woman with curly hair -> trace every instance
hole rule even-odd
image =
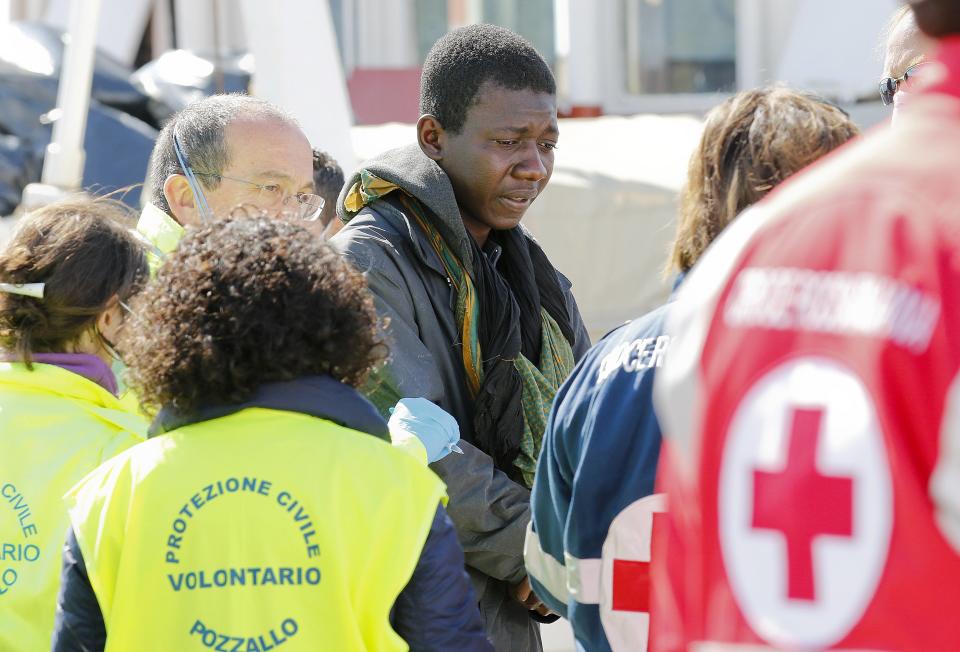
[[[54,621],[60,553],[68,520],[61,496],[79,480],[111,456],[143,440],[148,424],[124,409],[117,397],[117,382],[111,370],[113,343],[118,337],[124,322],[123,305],[139,288],[147,273],[145,253],[123,223],[132,221],[127,210],[110,200],[79,197],[49,205],[25,217],[0,257],[0,543],[0,650],[34,650],[48,648]]]
[[[386,422],[355,389],[387,352],[378,338],[375,311],[364,281],[328,246],[289,222],[249,217],[220,221],[189,232],[136,304],[136,317],[121,347],[128,352],[132,384],[145,404],[159,409],[150,440],[97,469],[68,495],[72,527],[64,554],[65,568],[53,649],[120,650],[209,648],[263,650],[289,642],[289,650],[489,650],[453,528],[442,507],[443,484],[427,467],[389,445]]]

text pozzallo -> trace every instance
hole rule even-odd
[[[190,635],[198,637],[204,646],[218,652],[267,652],[285,643],[296,635],[299,630],[299,626],[293,618],[287,618],[280,624],[279,628],[271,629],[267,633],[254,636],[237,636],[209,629],[201,620],[196,620],[190,630]]]
[[[279,488],[269,479],[239,475],[218,479],[203,485],[185,500],[172,516],[162,551],[169,588],[180,597],[199,591],[238,591],[229,599],[241,601],[254,596],[251,590],[319,586],[323,578],[318,562],[321,553],[314,519],[295,491]],[[266,651],[282,645],[301,631],[297,621],[290,615],[272,629],[256,617],[244,622],[257,633],[230,631],[231,626],[221,626],[216,617],[197,614],[189,628],[189,636],[192,641],[214,650]],[[207,546],[197,547],[197,543],[209,543],[209,537],[217,534],[225,509],[228,520],[253,528],[261,527],[261,522],[275,509],[286,526],[281,528],[285,535],[295,537],[296,545],[283,547],[284,553],[271,552],[255,537],[246,542],[233,538],[223,540],[223,545],[235,548],[225,561],[200,552]],[[222,505],[211,512],[210,504]],[[216,511],[220,512],[221,518],[212,518]],[[249,606],[255,608],[256,601]]]

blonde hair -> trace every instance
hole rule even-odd
[[[890,36],[900,23],[913,9],[910,5],[901,5],[896,8],[887,20],[887,24],[883,26],[883,31],[880,32],[880,36],[883,40],[882,42],[885,47]]]
[[[905,4],[898,7],[892,14],[885,25],[881,33],[878,49],[882,56],[887,48],[890,37],[905,17],[912,12],[912,6]]]
[[[900,77],[910,67],[925,60],[926,56],[925,47],[925,38],[917,25],[911,5],[903,5],[893,13],[881,34],[881,40],[877,47],[883,67],[883,76]],[[892,41],[894,34],[898,32],[903,22],[909,18],[910,24],[905,33],[899,33],[897,42]]]
[[[739,213],[762,198],[777,185],[796,172],[856,136],[860,131],[843,111],[821,99],[782,87],[772,87],[741,92],[708,112],[699,145],[690,159],[687,181],[681,192],[677,230],[666,272],[686,272],[692,267],[710,244]]]

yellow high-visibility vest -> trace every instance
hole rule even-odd
[[[62,496],[83,477],[113,455],[143,440],[147,427],[146,421],[124,410],[111,392],[78,374],[51,365],[35,364],[32,372],[20,363],[0,363],[0,650],[45,650],[50,648],[64,540],[69,523]]]
[[[306,414],[252,407],[221,418],[188,425],[147,441],[101,466],[67,496],[72,523],[107,627],[107,651],[236,649],[241,650],[407,650],[407,645],[389,625],[389,611],[412,575],[444,491],[443,482],[419,461],[374,437]]]
[[[152,276],[157,270],[162,264],[164,257],[174,251],[185,233],[185,229],[169,215],[150,203],[147,203],[141,213],[136,226],[136,231],[150,247],[148,254],[148,261]]]

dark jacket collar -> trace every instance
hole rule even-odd
[[[365,169],[380,178],[397,185],[428,208],[435,219],[435,226],[448,245],[468,269],[472,268],[472,248],[467,231],[463,223],[453,188],[449,178],[436,162],[425,155],[416,143],[388,151],[363,164],[345,185],[338,201],[338,214],[348,215],[343,202],[351,189],[360,179],[360,170]]]
[[[203,405],[194,414],[186,415],[178,412],[168,406],[163,408],[152,423],[149,432],[151,437],[185,426],[226,416],[248,408],[262,408],[302,413],[335,422],[345,427],[370,434],[389,441],[387,424],[372,404],[353,388],[327,376],[312,376],[289,381],[262,384],[247,401],[238,404],[222,405]]]

